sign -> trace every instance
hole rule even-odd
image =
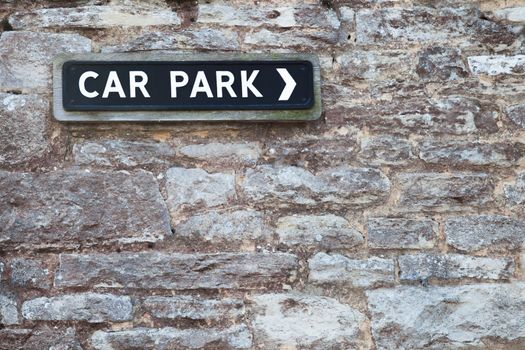
[[[54,77],[54,106],[55,116],[58,120],[75,121],[135,120],[140,121],[186,120],[316,120],[321,114],[319,65],[317,59],[311,55],[206,55],[191,56],[187,55],[154,55],[150,53],[137,54],[99,54],[62,56],[55,62]]]

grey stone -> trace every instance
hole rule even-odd
[[[82,347],[78,339],[74,328],[58,329],[55,327],[51,328],[47,326],[40,327],[42,328],[28,329],[4,329],[0,330],[0,350],[36,350],[40,349],[59,350],[82,350]]]
[[[343,81],[351,81],[360,80],[371,81],[408,78],[414,76],[415,55],[404,50],[368,50],[349,50],[336,57],[336,63],[339,65],[340,77]]]
[[[516,22],[521,23],[525,22],[525,6],[514,6],[516,7],[511,7],[499,9],[493,12],[494,16],[498,19],[503,19],[512,22]]]
[[[308,278],[309,282],[316,284],[336,284],[349,285],[353,287],[363,288],[374,287],[387,284],[393,284],[395,280],[395,263],[393,259],[375,257],[371,257],[367,259],[351,259],[345,256],[338,254],[333,254],[319,253],[309,259],[308,264],[310,272]]]
[[[390,188],[390,180],[379,170],[367,168],[354,168],[346,166],[325,169],[315,175],[305,169],[293,166],[283,167],[273,167],[269,165],[263,165],[253,169],[247,169],[242,187],[247,198],[258,203],[267,202],[284,207],[295,205],[311,206],[318,205],[327,205],[333,207],[352,205],[369,205],[379,203],[388,196]]]
[[[494,187],[489,176],[483,173],[404,173],[399,176],[399,182],[401,193],[399,204],[400,208],[405,211],[435,211],[439,212],[463,210],[475,207],[482,207],[491,201],[492,194]]]
[[[495,143],[455,141],[440,141],[428,140],[421,143],[419,157],[427,163],[454,165],[488,165],[505,166],[513,164],[519,161],[525,154],[525,145],[522,143],[511,143],[501,142]]]
[[[133,318],[133,307],[130,296],[117,296],[109,294],[84,293],[80,294],[74,294],[51,297],[42,297],[25,301],[22,307],[22,314],[24,318],[28,320],[65,321],[85,321],[90,323],[111,322],[119,322],[128,321]]]
[[[91,338],[91,344],[94,350],[126,350],[130,349],[159,350],[167,350],[176,349],[180,350],[201,349],[222,349],[226,350],[241,349],[250,349],[252,345],[252,337],[248,328],[244,325],[236,325],[222,330],[210,328],[206,329],[180,329],[169,327],[155,329],[151,328],[136,328],[128,330],[114,331],[96,331]]]
[[[506,252],[510,250],[517,250],[522,249],[525,243],[525,221],[504,216],[498,215],[477,215],[473,216],[454,217],[446,219],[445,226],[446,243],[459,250],[469,252],[475,252],[485,249],[496,252]]]
[[[525,128],[525,104],[516,104],[518,105],[513,105],[506,108],[505,110],[508,117],[515,125],[521,128]]]
[[[422,219],[386,218],[370,218],[368,221],[368,247],[376,249],[430,249],[434,247],[436,242],[438,231],[438,226],[436,222],[432,220]]]
[[[289,294],[270,294],[258,295],[253,298],[254,305],[253,327],[255,343],[261,349],[349,349],[365,348],[362,342],[362,330],[367,318],[364,314],[348,305],[343,304],[332,298],[293,293]]]
[[[354,228],[352,228],[347,220],[342,217],[329,214],[327,215],[297,215],[282,217],[277,221],[277,226],[276,231],[279,237],[279,241],[283,244],[290,246],[316,246],[322,249],[346,249],[363,245],[364,241],[363,235]]]
[[[19,324],[19,318],[17,302],[14,296],[10,293],[0,289],[0,325],[10,325]]]
[[[492,284],[445,287],[432,286],[427,288],[411,286],[402,286],[391,289],[378,289],[367,292],[372,321],[372,333],[378,349],[437,349],[486,348],[484,343],[493,339],[498,343],[512,342],[516,348],[524,347],[525,330],[522,323],[525,318],[525,284],[521,283],[512,284]]]
[[[4,189],[0,196],[0,247],[22,248],[69,247],[116,243],[155,242],[170,234],[169,220],[166,208],[155,179],[151,173],[140,171],[134,173],[118,172],[90,172],[75,170],[66,170],[47,173],[28,173],[0,172],[0,188]]]
[[[235,31],[220,29],[205,28],[201,29],[196,29],[173,32],[165,32],[157,31],[144,33],[133,39],[129,39],[122,43],[110,46],[101,47],[101,52],[107,53],[120,52],[150,51],[155,50],[207,50],[205,51],[214,50],[232,51],[240,49],[238,35]]]
[[[253,210],[240,210],[228,212],[223,212],[212,210],[205,213],[192,216],[187,220],[174,226],[175,237],[180,237],[192,239],[199,239],[213,243],[226,242],[230,244],[239,244],[252,242],[260,240],[268,240],[271,236],[271,232],[265,224],[261,213]]]
[[[378,165],[386,164],[387,165],[398,165],[405,164],[414,158],[411,148],[412,148],[410,142],[406,139],[385,135],[378,136],[362,139],[361,144],[361,151],[359,155],[363,163],[367,164]]]
[[[31,94],[29,95],[0,93],[0,164],[12,165],[23,164],[28,164],[33,160],[37,160],[45,155],[49,149],[50,143],[47,137],[46,126],[46,120],[49,108],[49,104],[45,99],[40,96]]]
[[[91,165],[118,168],[129,168],[170,164],[176,156],[175,148],[165,143],[160,143],[149,141],[134,141],[112,140],[106,140],[104,141],[88,141],[75,144],[73,148],[73,153],[76,164],[83,165]]]
[[[496,55],[492,56],[472,56],[468,57],[468,61],[470,69],[475,75],[487,75],[491,76],[502,75],[517,75],[522,76],[525,72],[525,55],[517,55],[513,56],[501,55]]]
[[[142,308],[154,317],[161,319],[187,319],[196,320],[219,321],[223,323],[233,319],[234,320],[242,317],[245,313],[244,304],[241,299],[224,298],[218,299],[206,299],[194,296],[182,295],[170,297],[156,296],[147,297],[142,304]]]
[[[271,31],[267,29],[256,29],[245,34],[243,44],[254,50],[263,47],[290,49],[308,49],[327,50],[334,45],[338,45],[340,42],[340,38],[337,32],[324,30],[311,30],[291,29],[284,32]]]
[[[38,89],[46,92],[51,80],[51,69],[54,57],[58,54],[67,53],[82,53],[91,51],[91,40],[77,34],[61,34],[38,32],[10,31],[2,33],[0,37],[0,55],[2,58],[2,65],[0,65],[0,88],[14,90]]]
[[[259,145],[253,141],[248,143],[214,143],[202,144],[188,145],[178,148],[178,152],[183,156],[197,160],[207,161],[222,164],[255,164],[261,156],[262,151]]]
[[[47,28],[62,29],[71,28],[75,29],[80,28],[100,28],[145,26],[154,25],[164,25],[179,26],[181,22],[179,18],[175,12],[168,8],[158,8],[151,10],[137,6],[87,6],[83,7],[76,7],[54,8],[39,9],[25,12],[17,12],[9,17],[9,22],[14,30],[20,30],[32,28]]]
[[[505,186],[504,191],[505,197],[508,203],[512,206],[517,206],[518,208],[525,203],[525,172],[518,174],[518,175],[514,184]]]
[[[467,77],[469,73],[468,69],[464,63],[462,58],[461,51],[456,48],[451,48],[444,46],[435,45],[424,49],[420,52],[416,70],[418,77],[425,80],[432,81],[455,81]]]
[[[51,279],[50,272],[46,264],[40,260],[34,260],[22,258],[16,258],[11,261],[11,282],[14,287],[48,289],[51,287]]]
[[[235,178],[233,174],[223,173],[209,173],[201,169],[188,169],[175,167],[169,169],[166,173],[167,204],[173,219],[177,219],[177,214],[186,209],[194,209],[200,207],[214,207],[227,204],[235,199],[236,195],[235,182]]]
[[[84,254],[61,254],[60,259],[60,265],[55,280],[55,286],[60,287],[88,287],[170,289],[230,289],[234,288],[255,289],[265,289],[274,286],[280,286],[291,278],[297,268],[297,259],[294,255],[281,253],[268,254],[258,253],[186,254],[151,252],[136,253]]]
[[[484,280],[508,280],[513,274],[515,270],[515,266],[514,261],[510,258],[475,257],[458,254],[432,254],[403,255],[399,257],[400,279],[406,281],[412,281],[432,279],[437,279],[446,280],[453,279],[472,278]]]

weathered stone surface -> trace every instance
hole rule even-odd
[[[167,201],[168,207],[173,219],[176,219],[178,213],[186,209],[194,209],[202,206],[207,207],[215,207],[220,205],[224,205],[234,200],[236,196],[235,183],[235,178],[233,174],[223,173],[209,173],[201,169],[188,169],[175,167],[169,169],[166,173],[166,188],[168,196]]]
[[[512,22],[525,22],[525,6],[514,6],[516,7],[512,7],[500,9],[494,11],[495,18],[502,19]]]
[[[522,322],[525,317],[525,284],[519,282],[513,284],[494,284],[447,287],[432,286],[427,288],[408,286],[403,286],[392,289],[378,289],[367,292],[372,320],[372,332],[378,349],[436,349],[485,348],[483,342],[495,337],[499,341],[515,341],[516,348],[524,347],[525,330]]]
[[[423,219],[385,218],[370,218],[368,221],[368,247],[378,249],[429,249],[433,248],[436,242],[438,231],[438,225],[434,220]]]
[[[494,187],[488,175],[483,173],[404,173],[399,176],[399,183],[401,191],[401,196],[399,200],[399,208],[405,211],[439,211],[437,212],[464,210],[474,207],[484,206],[491,201],[492,194]]]
[[[243,316],[245,312],[243,300],[239,299],[224,298],[220,299],[206,299],[194,296],[185,295],[181,296],[166,297],[158,296],[147,297],[142,304],[142,308],[153,317],[161,319],[182,319],[201,320],[226,322],[232,319],[236,319]]]
[[[24,247],[35,248],[106,244],[112,243],[153,242],[161,239],[170,232],[168,215],[156,181],[151,173],[140,171],[131,174],[123,172],[90,172],[73,170],[36,174],[26,173],[0,172],[0,187],[3,191],[0,195],[0,247],[20,248]]]
[[[395,265],[394,260],[385,258],[373,257],[366,259],[351,259],[343,255],[335,254],[318,253],[309,260],[309,282],[316,284],[338,284],[349,285],[353,287],[361,287],[365,288],[394,283],[395,275]]]
[[[118,296],[107,294],[84,293],[82,294],[75,294],[52,297],[42,297],[30,300],[24,302],[22,308],[22,314],[25,319],[32,320],[51,320],[70,321],[68,320],[83,321],[92,323],[109,322],[121,322],[133,319],[133,307],[130,296]]]
[[[189,145],[178,148],[179,153],[184,156],[192,159],[210,162],[216,162],[220,164],[244,164],[251,165],[255,164],[261,155],[262,151],[259,145],[253,141],[248,143],[213,143]]]
[[[181,254],[154,252],[139,252],[141,253],[99,254],[61,254],[60,259],[60,266],[54,283],[57,287],[94,286],[113,288],[124,287],[128,288],[193,289],[204,288],[208,289],[225,288],[265,289],[273,285],[279,285],[286,282],[297,269],[297,259],[294,255],[281,253],[270,254],[252,253],[190,254]]]
[[[150,51],[153,50],[172,50],[187,49],[210,50],[210,51],[217,50],[231,51],[240,49],[238,35],[235,31],[220,29],[206,28],[202,29],[185,30],[176,32],[149,32],[127,41],[123,43],[101,48],[101,52],[109,53],[118,52]]]
[[[356,28],[357,42],[361,44],[369,44],[373,43],[384,44],[399,42],[448,42],[454,39],[461,39],[476,43],[497,43],[511,45],[518,37],[518,28],[507,26],[481,18],[480,14],[476,10],[444,8],[416,7],[406,8],[369,9],[356,12]]]
[[[507,202],[512,206],[520,206],[525,204],[525,172],[519,174],[514,184],[505,186],[504,191]]]
[[[363,235],[358,231],[350,226],[349,222],[342,217],[329,214],[327,215],[297,215],[282,217],[277,221],[277,226],[276,231],[279,237],[280,243],[289,246],[316,246],[322,249],[346,249],[362,245],[364,241]]]
[[[83,7],[69,7],[63,8],[41,9],[25,12],[17,12],[9,17],[9,22],[14,30],[20,30],[36,28],[52,28],[56,29],[75,28],[95,28],[126,27],[156,25],[168,25],[177,26],[181,23],[179,18],[175,12],[167,8],[163,9],[157,8],[153,11],[136,7],[114,6],[87,6]]]
[[[337,206],[374,204],[380,202],[388,195],[390,188],[390,181],[381,171],[369,168],[354,168],[346,166],[325,169],[315,175],[305,169],[293,166],[283,167],[273,167],[269,165],[263,165],[253,169],[247,169],[243,185],[244,193],[249,200],[260,202],[266,202],[285,207],[292,205],[300,205],[307,206],[322,205]]]
[[[178,349],[182,350],[197,349],[222,349],[226,350],[241,349],[250,349],[252,345],[252,337],[248,328],[244,325],[238,325],[223,330],[215,329],[180,329],[168,327],[158,329],[148,328],[137,328],[128,330],[114,331],[110,332],[106,331],[96,331],[91,338],[91,344],[94,350],[104,350],[108,349],[115,350],[140,349],[149,350],[165,350]]]
[[[468,75],[468,70],[462,59],[461,52],[459,49],[442,46],[431,46],[420,52],[419,59],[416,70],[418,77],[425,80],[436,81],[434,80],[452,81],[467,77]]]
[[[341,79],[352,81],[356,79],[361,80],[378,80],[402,78],[412,76],[414,71],[415,59],[414,55],[405,51],[397,50],[365,50],[361,51],[355,50],[350,50],[336,57],[336,61],[340,68]]]
[[[19,318],[18,311],[17,302],[15,298],[12,294],[0,289],[0,325],[11,325],[19,323]]]
[[[12,165],[28,163],[44,156],[49,149],[49,141],[46,134],[46,120],[49,108],[49,104],[46,99],[38,95],[28,94],[16,94],[0,93],[0,164]],[[0,65],[0,77],[2,74],[2,69]]]
[[[253,320],[254,337],[256,345],[265,349],[354,349],[361,348],[361,330],[366,318],[364,314],[349,306],[340,303],[335,299],[324,297],[292,293],[288,294],[274,294],[258,295],[253,298],[255,314]]]
[[[386,135],[376,136],[362,139],[361,144],[361,151],[359,155],[363,163],[367,164],[378,165],[386,164],[391,165],[397,165],[404,164],[414,158],[412,151],[412,147],[409,141],[405,139]]]
[[[40,349],[59,350],[82,350],[82,346],[77,338],[76,333],[74,328],[60,329],[45,326],[37,329],[4,329],[0,330],[0,350],[36,350]]]
[[[516,125],[521,128],[525,128],[525,104],[519,104],[517,105],[513,105],[506,108],[506,114],[509,119]]]
[[[50,84],[52,63],[54,58],[57,54],[68,53],[79,53],[91,51],[91,40],[77,34],[64,34],[44,33],[17,31],[3,32],[0,38],[0,57],[2,57],[2,65],[0,65],[0,88],[14,90],[34,89],[39,88],[43,90]]]
[[[445,223],[445,230],[446,240],[448,244],[457,249],[462,251],[473,252],[485,249],[497,252],[506,252],[510,250],[518,250],[524,247],[525,239],[525,221],[504,216],[498,215],[477,215],[471,216],[455,217],[447,219]]]
[[[453,165],[485,165],[506,166],[518,162],[525,154],[525,144],[521,143],[499,142],[495,143],[455,141],[440,141],[428,140],[421,143],[419,157],[427,163]]]
[[[291,49],[289,48],[300,49],[327,49],[333,45],[336,45],[340,43],[340,37],[338,33],[334,31],[320,30],[309,30],[291,29],[284,32],[271,31],[267,29],[256,29],[245,34],[243,43],[251,47],[251,49],[255,49],[263,47],[280,48]]]
[[[509,279],[513,274],[515,270],[515,266],[514,261],[510,258],[475,257],[458,254],[429,254],[403,255],[399,257],[400,280],[411,281],[434,279],[439,279],[446,280],[453,279],[472,278],[486,280],[502,280]]]
[[[111,140],[105,140],[103,141],[89,141],[75,144],[73,148],[73,152],[76,164],[85,165],[91,165],[118,168],[129,168],[170,164],[176,155],[175,149],[171,146],[165,143],[160,143],[148,141],[133,141]]]
[[[525,55],[506,56],[502,55],[495,55],[493,56],[472,56],[468,57],[468,62],[470,69],[474,74],[494,76],[499,75],[521,75],[525,74]]]
[[[43,261],[20,258],[16,258],[11,261],[11,284],[16,287],[27,288],[32,288],[49,289],[51,286],[51,279],[50,272],[47,266]]]

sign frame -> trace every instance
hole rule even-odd
[[[261,121],[290,122],[307,121],[319,119],[322,112],[320,66],[318,57],[313,54],[291,53],[170,53],[148,52],[136,52],[132,53],[111,53],[63,54],[56,57],[54,61],[53,72],[53,115],[56,120],[66,122],[116,122],[120,121],[133,122],[196,121]],[[66,111],[63,106],[62,93],[63,82],[62,77],[62,68],[64,63],[71,60],[78,61],[106,61],[110,62],[129,61],[248,61],[310,61],[313,67],[313,92],[314,102],[312,107],[307,109],[296,109],[260,110],[256,109],[244,110],[159,110],[99,111]]]

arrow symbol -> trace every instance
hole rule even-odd
[[[276,68],[276,69],[285,83],[286,84],[279,98],[279,101],[285,101],[289,100],[290,97],[294,90],[296,85],[297,85],[295,81],[289,73],[286,68]]]

